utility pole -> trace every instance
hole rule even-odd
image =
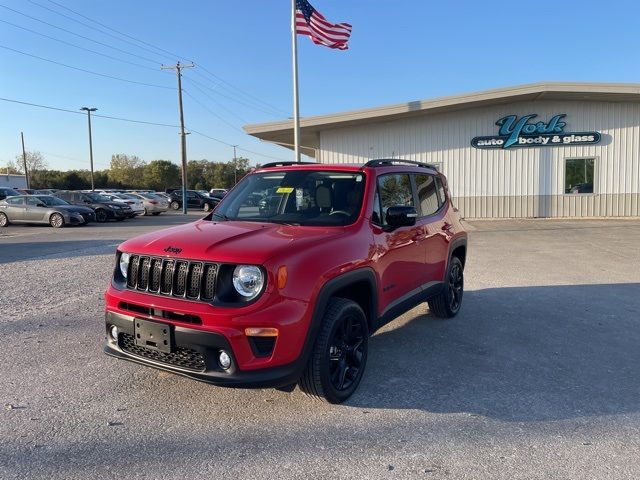
[[[233,145],[234,154],[233,155],[234,176],[234,187],[237,183],[237,164],[236,147],[237,149],[238,145]]]
[[[178,89],[179,113],[180,118],[181,152],[182,176],[182,192],[183,214],[187,215],[187,164],[186,137],[187,133],[185,132],[184,123],[183,107],[181,79],[182,75],[181,69],[186,68],[192,68],[196,65],[192,63],[188,64],[182,64],[178,61],[176,65],[170,66],[161,65],[161,69],[170,69],[175,70],[177,75]]]
[[[23,156],[23,161],[26,180],[27,185],[27,189],[30,189],[30,181],[27,166],[26,154],[23,131],[21,133],[22,150]]]
[[[93,191],[95,190],[94,179],[94,165],[93,161],[92,140],[91,113],[97,111],[97,108],[93,107],[83,107],[79,110],[87,112],[88,120],[89,147],[90,159],[91,184],[91,190]]]

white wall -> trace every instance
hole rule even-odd
[[[404,120],[322,131],[320,135],[320,148],[317,154],[318,160],[325,163],[363,163],[370,159],[394,157],[442,165],[442,170],[448,178],[453,196],[468,206],[472,197],[486,202],[488,197],[528,197],[530,205],[523,205],[520,213],[514,214],[510,211],[499,214],[490,207],[484,214],[472,216],[546,216],[639,215],[638,202],[640,191],[640,104],[631,103],[580,102],[570,101],[514,103],[411,118]],[[567,113],[565,132],[599,131],[603,135],[600,144],[580,146],[516,148],[504,150],[482,150],[471,147],[470,142],[473,137],[498,135],[497,119],[512,114],[519,116],[538,113],[536,120],[548,122],[553,115]],[[568,198],[564,193],[564,158],[596,158],[596,191],[591,200]],[[542,211],[537,208],[541,198],[553,196],[560,207],[558,211]],[[576,212],[567,211],[561,206],[575,204],[585,203],[585,211]],[[621,193],[626,204],[619,208],[608,204],[619,201]]]

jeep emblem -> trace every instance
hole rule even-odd
[[[171,254],[179,254],[182,250],[181,248],[171,247],[173,246],[168,246],[165,250],[164,248],[164,252]]]

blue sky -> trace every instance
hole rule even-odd
[[[262,143],[240,131],[243,124],[286,118],[291,110],[290,2],[286,0],[153,0],[0,0],[0,21],[0,37],[0,97],[74,110],[84,106],[96,106],[99,114],[175,125],[178,121],[175,75],[160,71],[160,64],[189,59],[205,67],[187,71],[184,77],[186,127],[272,158],[291,159],[293,154],[283,148]],[[540,81],[579,81],[640,82],[639,36],[640,3],[633,1],[518,2],[398,0],[317,0],[310,2],[331,21],[351,23],[354,27],[349,51],[341,52],[314,45],[308,39],[299,37],[301,115],[315,115]],[[0,102],[0,166],[20,152],[20,131],[24,131],[27,148],[42,151],[50,167],[66,170],[88,167],[86,116]],[[93,123],[95,168],[107,168],[112,153],[135,154],[148,161],[155,159],[179,160],[178,129],[95,118]],[[229,160],[233,155],[232,147],[192,133],[188,138],[188,159]],[[161,88],[127,83],[66,68],[7,50],[6,47],[94,72],[165,87]],[[147,47],[78,16],[62,6],[172,54]],[[15,25],[120,59],[112,60],[19,28]],[[238,153],[262,164],[270,159],[241,149]],[[52,25],[47,25],[3,7],[18,11]],[[209,72],[224,80],[222,86]],[[77,34],[107,45],[92,42]]]

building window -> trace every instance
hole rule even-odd
[[[441,204],[438,199],[436,180],[434,176],[425,174],[416,174],[415,177],[419,204],[420,206],[421,216],[427,216],[432,215],[438,211]]]
[[[381,208],[382,224],[386,226],[386,214],[389,207],[396,206],[414,206],[413,194],[409,174],[390,174],[379,177],[378,182],[378,190],[381,202]]]
[[[594,192],[595,158],[585,158],[581,159],[565,159],[565,194],[590,194]]]

